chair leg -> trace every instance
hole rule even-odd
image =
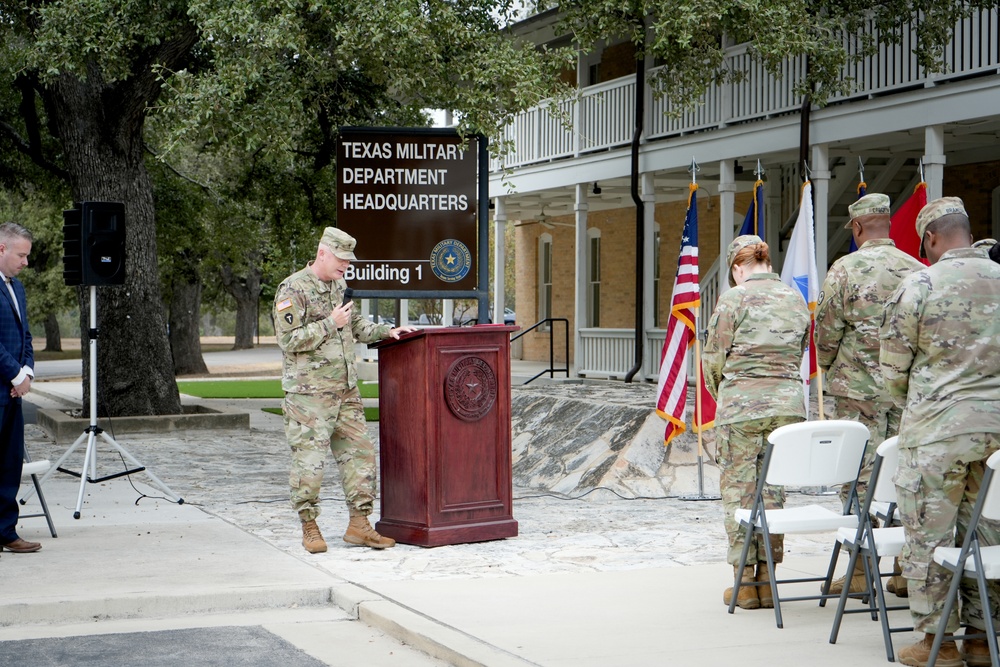
[[[779,629],[783,628],[783,622],[780,607],[780,600],[777,589],[777,582],[775,570],[775,566],[769,531],[767,529],[765,520],[764,527],[762,532],[768,571],[775,613],[776,624]]]
[[[846,580],[840,595],[829,642],[835,644],[839,634],[839,630],[841,625],[846,606],[846,601],[850,594],[850,585]],[[859,553],[858,548],[849,548],[850,554],[848,565],[848,573],[853,574],[858,559]],[[827,579],[824,585],[823,595],[827,595],[832,575],[832,570],[833,564],[831,564],[831,571],[827,574]],[[836,561],[836,553],[833,560]],[[840,544],[838,542],[838,552]]]
[[[830,562],[825,580],[821,586],[821,595],[824,596],[828,595],[837,563],[839,558],[839,554],[842,547],[842,543],[838,541],[835,545],[832,553]],[[825,607],[826,601],[825,597],[819,599],[819,607]]]
[[[49,509],[41,488],[37,475],[32,474],[31,478],[42,509],[42,511],[45,517],[52,537],[56,539],[57,535],[56,530],[53,523]]]
[[[742,574],[746,566],[751,542],[755,533],[753,523],[748,523],[745,536],[744,545],[738,565],[734,569],[734,580],[732,598],[729,606],[728,613],[733,614],[737,605],[737,601],[742,581]]]
[[[933,666],[936,662],[937,657],[946,632],[948,620],[954,606],[954,602],[957,598],[959,586],[964,569],[964,560],[960,558],[954,571],[952,580],[942,613],[941,618],[928,660],[928,665]]]

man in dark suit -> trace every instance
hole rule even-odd
[[[0,376],[4,385],[0,389],[0,549],[18,553],[27,553],[39,551],[41,544],[24,540],[17,535],[16,526],[19,516],[17,499],[23,463],[24,425],[22,410],[22,397],[29,392],[34,374],[32,340],[28,325],[25,291],[20,281],[16,277],[27,265],[32,243],[32,234],[22,226],[12,222],[0,223],[0,271],[4,283],[0,290]]]

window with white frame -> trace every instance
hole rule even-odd
[[[538,321],[552,317],[552,237],[548,234],[543,234],[539,236],[538,255]]]
[[[661,261],[660,253],[661,249],[661,235],[658,223],[654,228],[653,277],[653,326],[659,329],[661,320],[660,313]]]
[[[591,228],[587,231],[588,246],[587,251],[587,327],[600,327],[601,297],[600,287],[601,279],[600,253],[601,247],[601,234],[599,229]]]

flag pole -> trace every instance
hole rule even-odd
[[[701,389],[702,383],[700,321],[700,306],[691,308],[694,321],[695,357],[695,412],[692,426],[697,434],[697,463],[698,491],[697,495],[681,496],[681,500],[718,500],[722,496],[706,496],[704,492],[704,475],[703,471],[704,457],[702,407]],[[697,188],[696,174],[700,169],[693,155],[690,170],[692,182],[692,188]]]
[[[817,379],[818,401],[818,414],[819,420],[825,420],[824,411],[824,402],[823,404],[824,396],[823,373],[822,368],[819,368],[817,363]],[[814,340],[813,344],[815,344]]]

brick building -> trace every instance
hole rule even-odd
[[[624,377],[635,359],[637,216],[630,190],[630,149],[634,88],[634,47],[622,42],[580,56],[574,74],[582,95],[563,109],[574,122],[568,129],[541,107],[521,114],[508,130],[516,148],[506,162],[506,179],[497,163],[491,175],[494,226],[514,225],[517,323],[526,328],[547,317],[569,320],[569,350],[563,349],[558,323],[554,324],[557,361],[569,360],[575,374],[599,377]],[[978,238],[1000,236],[1000,120],[994,101],[1000,97],[1000,57],[997,10],[985,10],[956,26],[944,73],[931,75],[918,68],[904,41],[844,73],[854,79],[854,90],[809,114],[810,166],[815,208],[816,251],[821,280],[831,262],[848,250],[850,233],[842,229],[862,172],[869,190],[889,194],[894,210],[906,200],[923,175],[929,198],[950,194],[964,198]],[[802,181],[799,153],[801,100],[792,95],[793,80],[777,81],[759,69],[745,81],[711,89],[699,107],[668,116],[669,102],[647,93],[640,157],[640,196],[645,203],[641,318],[643,349],[640,378],[655,379],[669,305],[693,159],[702,167],[697,176],[703,316],[706,320],[719,291],[726,288],[726,276],[716,268],[720,249],[732,239],[751,201],[758,161],[765,173],[766,235],[778,271],[796,215]],[[556,43],[554,10],[531,17],[515,27],[518,34],[535,43]],[[524,336],[517,352],[525,359],[548,360],[550,331],[543,327]],[[738,44],[729,51],[734,60],[748,57]],[[494,311],[502,309],[502,290],[495,290]]]

